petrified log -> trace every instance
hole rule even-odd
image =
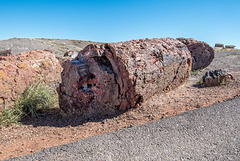
[[[219,47],[224,48],[224,44],[217,43],[216,42],[215,47]]]
[[[9,50],[0,51],[0,56],[5,56],[12,55],[11,52],[10,48]]]
[[[217,70],[211,70],[205,73],[206,74],[202,77],[203,81],[203,85],[206,87],[214,86],[218,86],[222,84],[225,84],[233,80],[233,77],[227,70],[221,69]]]
[[[56,58],[54,54],[48,51],[35,50],[32,51],[15,55],[5,56],[0,56],[0,113],[3,111],[5,102],[9,108],[11,108],[19,94],[22,94],[29,86],[32,82],[44,77],[45,82],[52,88],[53,92],[60,82],[61,78],[61,74],[62,68],[59,62]]]
[[[196,39],[188,38],[190,39],[182,38],[176,38],[180,41],[186,45],[191,53],[192,61],[192,71],[199,70],[207,67],[211,63],[214,58],[214,52],[213,48],[208,45],[207,43],[195,40]]]
[[[143,39],[117,43],[103,44],[95,44],[89,45],[82,50],[75,59],[66,61],[63,66],[62,81],[58,89],[60,108],[67,113],[73,113],[84,114],[88,116],[101,114],[106,112],[108,113],[115,110],[125,110],[135,106],[139,103],[149,98],[154,94],[170,90],[178,86],[184,82],[189,78],[191,69],[191,56],[189,51],[185,45],[175,39],[169,38],[164,38],[160,39]]]
[[[225,48],[234,49],[235,47],[235,45],[226,45]]]

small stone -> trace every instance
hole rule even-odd
[[[12,55],[11,50],[6,50],[4,51],[0,51],[0,56],[5,56]]]
[[[118,123],[118,119],[114,118],[113,120],[117,121]]]
[[[200,108],[201,106],[202,105],[198,104],[197,103],[196,108]]]
[[[135,126],[131,124],[127,127],[130,128],[134,127]]]
[[[108,122],[108,119],[104,119],[102,122],[102,124],[104,124]]]

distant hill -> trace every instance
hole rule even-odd
[[[11,49],[13,55],[24,52],[27,52],[33,50],[42,50],[46,49],[48,50],[52,50],[55,52],[56,56],[63,56],[63,55],[65,52],[70,50],[79,51],[81,50],[89,44],[94,43],[95,42],[78,40],[59,39],[55,39],[35,38],[10,38],[12,39],[4,40],[0,40],[0,51],[8,50]]]

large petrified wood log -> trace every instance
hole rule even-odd
[[[192,38],[187,39],[185,38],[176,38],[180,41],[186,45],[191,53],[192,59],[192,71],[199,70],[207,67],[211,63],[214,58],[214,52],[213,48],[208,45],[208,44],[204,42],[198,41]]]
[[[177,40],[170,38],[163,38],[161,39],[143,39],[117,43],[105,44],[95,44],[89,45],[81,51],[75,59],[66,61],[63,66],[62,81],[58,89],[60,108],[67,113],[74,113],[90,115],[98,115],[98,113],[110,112],[114,110],[125,110],[135,106],[139,103],[149,98],[154,94],[170,90],[178,86],[184,82],[189,78],[191,69],[191,56],[189,51],[186,46]]]

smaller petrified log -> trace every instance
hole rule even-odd
[[[224,44],[216,43],[215,46],[216,47],[224,48]]]
[[[227,72],[229,71],[222,69],[218,69],[220,70],[211,70],[205,73],[206,74],[202,77],[203,81],[203,85],[207,87],[213,86],[217,86],[223,84],[225,84],[230,81],[233,80],[233,76],[229,73]]]
[[[0,51],[0,56],[4,56],[13,55],[11,53],[11,49],[3,51]]]
[[[225,48],[233,49],[237,46],[234,45],[225,45]]]
[[[214,52],[213,48],[208,45],[207,43],[195,40],[191,38],[188,39],[184,38],[176,38],[180,41],[186,45],[191,53],[192,61],[192,71],[193,71],[205,68],[211,63],[214,58]]]
[[[89,45],[79,53],[75,59],[66,61],[63,66],[62,81],[58,89],[60,108],[67,113],[75,113],[82,114],[86,117],[92,117],[120,110],[126,110],[149,98],[154,94],[173,89],[189,79],[191,67],[191,56],[189,51],[185,45],[174,39],[170,38],[163,38],[161,39],[148,39],[134,40],[125,42],[106,44],[97,44]]]

